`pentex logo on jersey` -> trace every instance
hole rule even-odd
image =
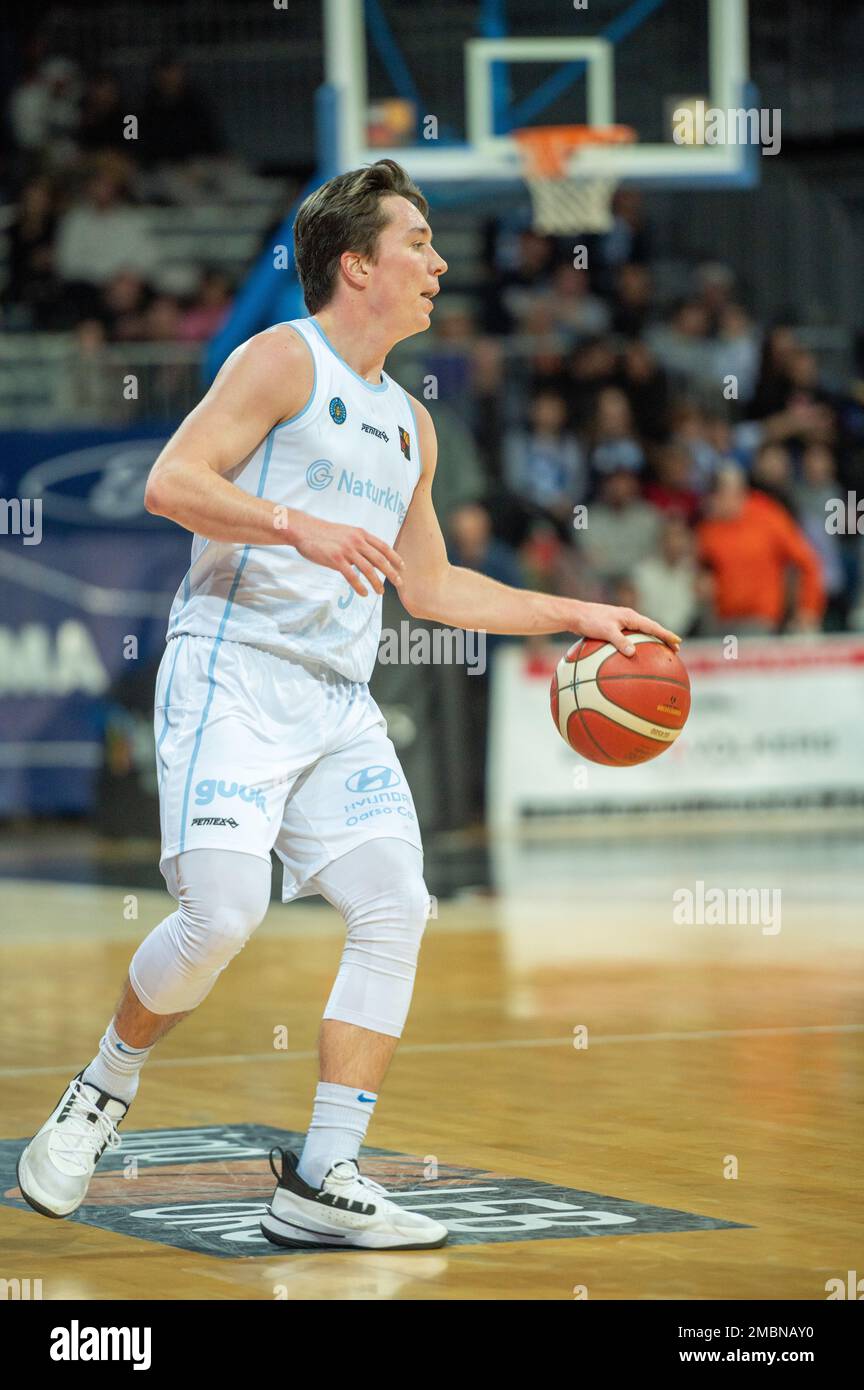
[[[370,434],[380,439],[385,443],[389,443],[389,437],[384,430],[374,426],[365,421],[361,422],[361,432]]]
[[[258,1225],[275,1190],[267,1156],[274,1145],[300,1152],[304,1135],[257,1124],[222,1124],[213,1126],[121,1132],[122,1148],[103,1153],[82,1206],[67,1221],[113,1232],[121,1239],[142,1239],[166,1246],[225,1258],[274,1257],[274,1247],[261,1233]],[[491,1171],[430,1162],[416,1156],[364,1147],[360,1171],[383,1185],[397,1204],[436,1218],[448,1227],[451,1246],[523,1241],[742,1228],[741,1224]],[[27,1139],[0,1140],[0,1203],[19,1209],[34,1222],[45,1221],[26,1206],[17,1186],[16,1163]],[[279,1260],[318,1252],[279,1250]]]

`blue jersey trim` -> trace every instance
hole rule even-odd
[[[181,818],[179,852],[184,851],[186,836],[186,825],[192,780],[203,735],[215,692],[214,672],[225,629],[245,565],[252,547],[248,543],[243,550],[225,606],[208,665],[208,691],[201,717],[195,736],[195,741],[185,784]],[[272,452],[275,430],[271,430],[267,437],[265,452],[256,496],[262,497]]]
[[[323,330],[313,317],[305,321],[312,325],[330,351],[350,374],[365,388],[370,392],[381,393],[389,390],[389,382],[382,371],[383,381],[377,385],[369,382],[357,373],[341,356],[330,342]]]
[[[306,403],[295,415],[275,426],[274,429],[281,429],[298,422],[311,408],[315,399],[317,387],[317,363],[310,344],[306,339],[303,333],[292,324],[288,322],[287,326],[291,327],[295,333],[302,341],[309,352],[312,359],[313,371],[313,383],[311,393]]]

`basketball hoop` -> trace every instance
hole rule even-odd
[[[524,178],[532,197],[534,230],[548,234],[562,234],[574,232],[593,233],[607,231],[612,224],[611,201],[619,180],[602,173],[571,174],[567,172],[570,156],[585,145],[612,145],[635,142],[637,135],[631,127],[619,125],[600,127],[570,125],[533,127],[514,130],[512,134],[520,149]]]

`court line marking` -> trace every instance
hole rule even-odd
[[[589,1036],[588,1047],[577,1051],[588,1050],[595,1046],[655,1042],[699,1041],[715,1039],[760,1038],[822,1034],[852,1034],[864,1032],[864,1024],[807,1025],[770,1028],[753,1028],[607,1035]],[[399,1055],[439,1054],[493,1050],[573,1046],[573,1039],[573,1035],[553,1038],[533,1038],[417,1044],[405,1044],[399,1047]],[[266,1053],[250,1054],[235,1054],[149,1060],[147,1069],[241,1065],[259,1062],[306,1060],[317,1058],[317,1049],[289,1051],[272,1049]],[[68,1074],[69,1064],[62,1066],[36,1067],[0,1067],[0,1079],[43,1075]]]

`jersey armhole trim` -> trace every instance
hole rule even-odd
[[[288,419],[282,421],[273,427],[273,433],[286,427],[295,425],[312,407],[316,397],[318,378],[316,358],[311,346],[301,331],[289,322],[285,326],[289,327],[303,343],[312,360],[313,370],[313,381],[310,395],[304,406],[294,415]]]
[[[422,459],[422,454],[420,444],[420,438],[416,414],[413,403],[409,394],[404,387],[401,388],[410,412],[414,428],[414,434],[416,442],[417,454],[418,475],[416,480],[418,482],[423,470]]]

